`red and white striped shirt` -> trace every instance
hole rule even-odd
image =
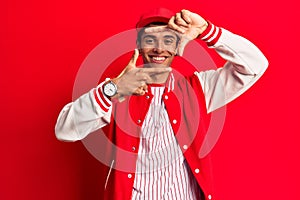
[[[132,200],[145,199],[157,200],[162,199],[169,199],[192,200],[200,199],[200,189],[183,155],[173,132],[165,106],[162,97],[165,87],[163,86],[151,86],[151,90],[153,97],[149,110],[142,126],[142,132],[136,167],[136,172],[132,194]]]

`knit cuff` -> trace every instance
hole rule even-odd
[[[107,112],[111,106],[112,104],[111,100],[104,95],[103,92],[103,88],[102,90],[104,82],[100,84],[99,83],[98,87],[94,89],[93,94],[94,92],[94,97],[96,101],[100,107],[104,112]]]
[[[208,46],[214,46],[212,45],[216,44],[222,33],[222,29],[221,28],[216,26],[209,22],[208,21],[208,26],[204,32],[199,36],[200,39],[206,42]]]

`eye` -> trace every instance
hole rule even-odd
[[[165,45],[172,45],[174,43],[174,39],[168,38],[169,39],[165,39],[164,42]]]
[[[154,39],[152,38],[145,38],[144,41],[146,44],[150,45],[154,43]]]

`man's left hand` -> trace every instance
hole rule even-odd
[[[190,40],[196,39],[198,36],[204,32],[208,25],[207,21],[204,18],[197,14],[189,11],[187,10],[182,10],[179,12],[169,20],[168,27],[177,31],[183,34],[183,38],[184,37]]]

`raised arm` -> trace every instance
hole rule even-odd
[[[125,96],[136,95],[144,95],[147,90],[147,83],[151,83],[156,75],[163,74],[168,74],[171,70],[171,68],[136,68],[136,62],[139,54],[137,49],[134,53],[128,64],[124,69],[119,76],[109,81],[102,82],[96,87],[73,102],[70,103],[65,106],[60,113],[55,128],[55,132],[57,139],[65,141],[75,141],[80,140],[87,136],[90,133],[110,123],[112,108],[113,105],[111,100],[115,98],[123,99]],[[117,93],[111,97],[107,97],[104,93],[104,85],[111,81],[117,87]]]
[[[215,70],[211,70],[197,73],[205,95],[207,110],[211,112],[236,98],[248,89],[259,79],[268,67],[268,61],[259,49],[252,43],[246,39],[221,28],[217,27],[210,23],[206,31],[200,37],[209,43],[209,47],[214,48],[219,55],[227,61],[224,66]],[[214,38],[213,41],[209,39]]]
[[[256,46],[246,39],[230,32],[222,28],[220,28],[207,21],[199,15],[186,10],[183,10],[170,19],[169,23],[169,27],[184,34],[179,50],[179,54],[181,54],[185,45],[191,40],[199,38],[206,42],[210,48],[214,48],[219,55],[228,62],[220,69],[194,73],[198,76],[205,96],[207,111],[211,112],[236,98],[252,86],[262,75],[267,68],[268,64],[267,60],[260,50]]]

